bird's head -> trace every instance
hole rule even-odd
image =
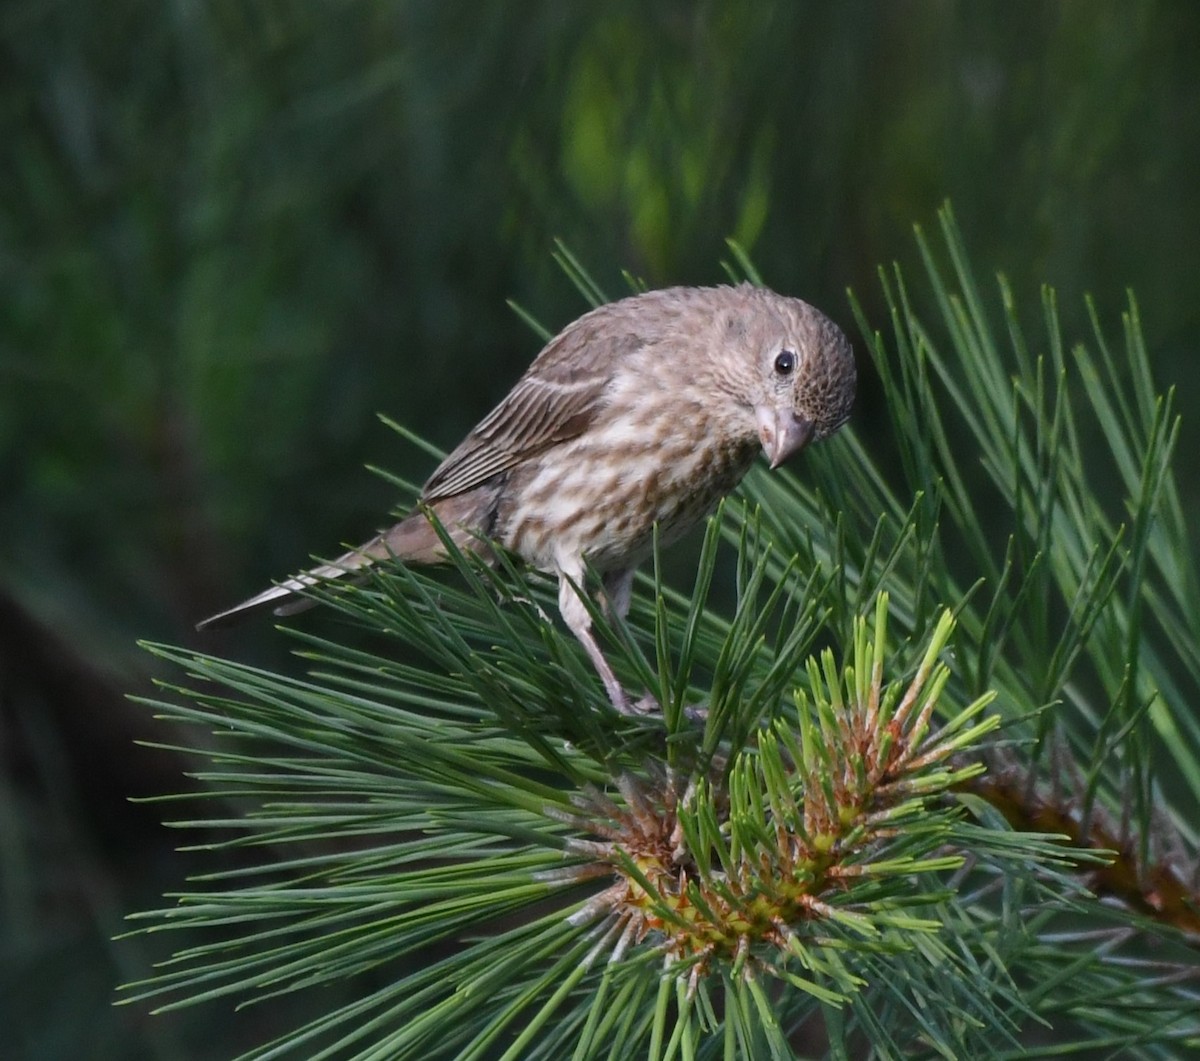
[[[851,347],[843,332],[826,315],[799,299],[781,296],[765,289],[743,285],[735,290],[745,301],[741,322],[733,326],[742,333],[738,338],[754,364],[745,380],[759,440],[773,469],[812,442],[829,436],[848,420],[856,392],[856,369]]]

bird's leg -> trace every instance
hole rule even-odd
[[[631,605],[633,581],[636,571],[635,567],[607,572],[603,578],[604,594],[601,598],[601,603],[609,617],[615,615],[623,619],[627,616]],[[646,693],[640,700],[630,706],[629,714],[647,714],[659,711],[660,706],[651,694]],[[703,723],[707,720],[708,710],[706,705],[701,704],[685,708],[685,714],[694,723]]]
[[[623,620],[628,614],[631,606],[633,585],[636,568],[631,567],[608,572],[602,577],[604,592],[600,600],[606,615],[610,618],[617,617]],[[628,713],[638,715],[661,713],[661,707],[653,695],[647,691],[638,701],[629,705]]]
[[[603,683],[611,701],[618,712],[627,715],[647,714],[657,709],[657,702],[648,695],[635,703],[630,700],[602,652],[591,630],[591,618],[581,596],[583,573],[580,568],[577,573],[573,571],[560,570],[559,609],[565,623],[584,648]],[[632,571],[628,578],[631,587]]]
[[[607,572],[603,577],[604,594],[600,599],[606,615],[610,617],[614,615],[623,619],[628,615],[632,598],[632,591],[635,569],[629,568]]]

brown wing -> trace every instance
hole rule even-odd
[[[632,300],[625,300],[587,313],[550,341],[505,399],[469,433],[462,443],[437,468],[424,487],[422,498],[429,503],[475,488],[493,476],[583,433],[604,405],[605,392],[621,360],[643,344],[643,339],[626,322],[628,314],[619,310]]]

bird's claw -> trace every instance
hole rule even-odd
[[[658,701],[651,693],[647,692],[635,702],[627,694],[622,691],[620,697],[614,699],[614,706],[619,713],[628,717],[646,717],[656,715],[661,715],[661,707]]]
[[[627,717],[638,717],[661,716],[663,712],[660,703],[649,691],[633,702],[628,694],[621,690],[620,696],[614,699],[614,706],[619,713]],[[683,707],[684,717],[692,724],[702,726],[707,722],[709,711],[706,703]]]

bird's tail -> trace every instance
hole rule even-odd
[[[317,602],[299,593],[320,583],[352,576],[380,560],[394,558],[412,564],[434,564],[447,559],[445,544],[424,510],[416,511],[366,543],[333,560],[283,581],[231,608],[205,619],[196,625],[198,630],[227,626],[253,614],[269,609],[277,616],[291,615],[311,607]],[[467,494],[439,502],[434,512],[454,544],[465,550],[479,551],[480,498]]]

